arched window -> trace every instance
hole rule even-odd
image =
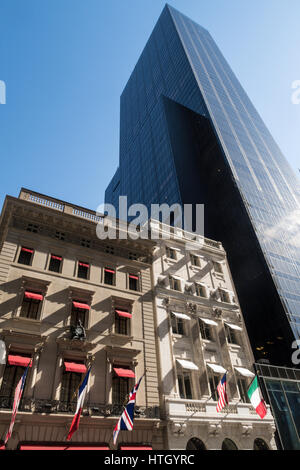
[[[265,441],[263,439],[257,438],[254,442],[253,450],[269,450],[269,448]]]
[[[199,450],[206,450],[205,444],[199,439],[195,437],[193,438],[192,438],[188,441],[186,446],[186,450],[192,450],[190,451]]]
[[[238,449],[235,443],[231,440],[227,438],[225,439],[224,440],[222,444],[222,450],[238,450]]]

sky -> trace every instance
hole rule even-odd
[[[104,192],[118,165],[119,155],[119,140],[120,96],[133,69],[164,6],[166,1],[153,0],[0,0],[0,80],[6,84],[6,104],[0,104],[0,208],[6,195],[17,196],[23,187],[94,210],[104,201]],[[292,104],[293,82],[300,79],[300,0],[168,0],[170,4],[209,30],[294,170],[299,176],[300,160],[300,104]]]

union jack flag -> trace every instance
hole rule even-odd
[[[125,409],[124,410],[115,427],[113,433],[113,441],[115,446],[120,430],[124,430],[131,431],[133,430],[134,412],[135,403],[136,399],[136,394],[138,390],[141,381],[144,375],[139,379],[139,380],[132,390],[129,395],[129,399]]]
[[[24,372],[17,385],[15,392],[13,406],[11,422],[8,431],[4,440],[4,444],[5,446],[7,442],[10,437],[11,437],[16,415],[18,411],[19,406],[24,388],[27,375],[29,367],[31,367],[32,361],[32,359],[24,371]]]
[[[219,393],[219,398],[216,409],[218,413],[219,412],[227,405],[228,405],[228,400],[226,390],[226,372],[220,381],[217,387],[218,395]]]

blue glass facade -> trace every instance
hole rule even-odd
[[[117,205],[118,195],[128,195],[128,204],[143,203],[149,207],[153,203],[204,203],[206,212],[206,236],[222,241],[227,252],[234,280],[254,351],[258,348],[262,353],[278,364],[287,365],[292,354],[291,341],[300,337],[300,233],[299,229],[300,199],[300,184],[285,158],[211,36],[209,32],[170,6],[166,5],[121,96],[120,137],[120,165],[106,191],[105,201]]]

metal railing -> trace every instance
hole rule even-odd
[[[77,402],[75,401],[68,401],[52,400],[32,398],[28,398],[22,397],[18,411],[32,413],[55,414],[59,413],[74,414],[76,410]],[[114,404],[105,405],[94,403],[89,403],[84,406],[82,414],[84,416],[116,417],[120,416],[124,409],[124,405]],[[159,419],[160,417],[159,407],[155,406],[149,407],[135,406],[135,418]],[[13,401],[13,397],[4,396],[0,396],[0,410],[12,410]]]

